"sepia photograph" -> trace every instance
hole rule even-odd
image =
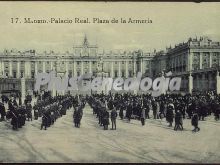
[[[27,1],[0,1],[0,163],[198,163],[220,163],[220,26],[220,2],[203,2],[199,3],[189,2],[119,2]]]

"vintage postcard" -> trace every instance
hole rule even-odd
[[[0,163],[149,163],[220,163],[220,72],[220,3],[216,2],[209,3],[177,2],[94,2],[46,1],[12,2],[0,1],[0,8]]]

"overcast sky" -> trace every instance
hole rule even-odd
[[[81,43],[85,34],[86,34],[90,43],[97,43],[100,49],[110,50],[115,49],[129,50],[142,49],[145,51],[153,51],[154,48],[158,50],[164,49],[168,46],[176,44],[185,41],[190,37],[200,36],[204,35],[208,36],[215,41],[220,41],[220,3],[162,3],[154,2],[152,3],[142,2],[62,2],[0,2],[0,51],[15,48],[22,51],[28,49],[35,49],[38,51],[50,50],[59,51],[71,51],[74,43]],[[39,19],[58,18],[71,19],[76,17],[83,18],[87,17],[91,19],[93,18],[110,19],[114,18],[118,19],[122,18],[145,19],[149,18],[154,22],[151,24],[21,24],[11,24],[10,22],[13,17]]]

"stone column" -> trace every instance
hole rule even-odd
[[[20,72],[20,61],[17,61],[17,78],[20,78],[21,77]]]
[[[45,61],[43,61],[43,70],[42,70],[44,74],[46,72],[45,65]]]
[[[50,64],[50,69],[52,72],[53,68],[53,61],[51,61]]]
[[[134,65],[133,69],[134,75],[132,76],[136,77],[136,60],[132,61],[134,62],[133,65]]]
[[[191,73],[190,72],[189,76],[188,80],[189,78],[188,83],[188,92],[191,93],[192,93],[193,85],[193,78]]]
[[[128,78],[128,61],[126,59],[125,70],[125,77]]]
[[[22,77],[27,78],[28,76],[28,68],[29,70],[28,66],[27,61],[25,61],[24,66],[25,67],[24,72],[24,76]]]
[[[66,61],[65,64],[66,76],[70,75],[69,74],[68,65],[68,61]]]
[[[39,62],[35,61],[35,78],[37,76],[38,72],[38,67],[37,63]]]
[[[212,65],[212,57],[213,53],[210,53],[209,58],[210,56],[209,61],[209,66],[211,69]]]
[[[89,63],[89,73],[92,73],[92,65],[91,67],[92,62],[90,60]]]
[[[84,68],[82,67],[84,67],[83,62],[82,60],[81,63],[81,74],[82,76],[84,72]]]
[[[140,63],[140,71],[143,75],[143,62],[141,58]]]
[[[203,56],[202,52],[201,54],[200,52],[200,57],[199,61],[200,63],[199,62],[200,66],[199,68],[202,69]]]
[[[118,77],[121,77],[121,70],[120,61],[117,63],[119,63],[118,68]]]
[[[9,77],[12,77],[12,61],[9,61]]]
[[[23,78],[25,77],[21,78],[21,95],[22,103],[23,105],[26,95],[26,89],[25,82],[25,78]]]
[[[111,77],[114,78],[114,68],[113,64],[114,62],[112,60],[111,65]]]
[[[218,95],[220,92],[220,80],[219,71],[217,69],[216,78],[216,89]]]

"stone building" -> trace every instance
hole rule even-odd
[[[34,89],[35,79],[36,73],[46,72],[48,73],[53,70],[60,74],[68,75],[70,77],[76,77],[82,75],[86,73],[91,73],[95,75],[99,72],[101,72],[108,76],[115,78],[116,77],[124,77],[124,78],[136,76],[137,72],[141,72],[145,75],[151,76],[151,64],[150,62],[153,57],[150,53],[144,53],[140,50],[132,52],[120,51],[113,51],[107,52],[99,50],[97,45],[91,45],[88,41],[86,35],[81,45],[73,45],[73,52],[58,53],[51,51],[49,52],[39,53],[34,50],[31,50],[23,52],[14,50],[4,50],[4,52],[0,54],[0,84],[0,91],[14,89],[20,90],[21,86],[20,79],[23,77],[26,81],[26,91]]]
[[[220,42],[214,42],[207,37],[200,37],[199,39],[195,38],[194,39],[190,38],[186,43],[181,43],[177,45],[173,48],[167,48],[165,51],[157,52],[151,62],[153,77],[158,76],[163,70],[167,72],[171,71],[173,76],[178,76],[182,78],[181,90],[186,92],[199,91],[217,90],[218,93],[220,93],[220,78],[219,74],[220,46]]]
[[[161,75],[162,71],[167,72],[171,71],[173,77],[178,76],[182,78],[181,90],[186,92],[199,91],[216,90],[220,94],[220,78],[219,74],[220,46],[220,42],[214,42],[207,37],[193,38],[195,39],[189,38],[187,42],[181,43],[172,48],[170,47],[163,51],[155,51],[151,53],[146,53],[140,50],[134,51],[108,51],[110,52],[100,51],[97,45],[91,45],[85,35],[85,37],[81,45],[73,45],[73,49],[72,52],[58,53],[51,51],[49,52],[39,53],[34,50],[31,50],[23,52],[14,50],[5,50],[0,55],[0,91],[11,89],[21,90],[21,77],[25,78],[25,87],[26,91],[33,90],[37,73],[55,71],[60,74],[76,77],[86,73],[92,73],[95,77],[99,73],[105,76],[114,78],[117,77],[122,77],[124,78],[136,76],[137,72],[142,72],[143,77],[150,77],[155,78]]]

